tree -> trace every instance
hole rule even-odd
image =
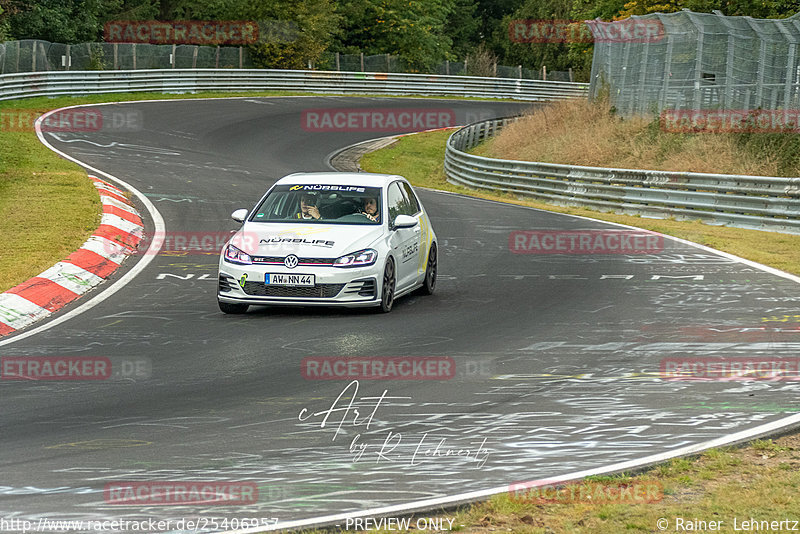
[[[362,52],[366,54],[388,54],[397,55],[404,59],[412,70],[425,70],[446,58],[451,49],[452,42],[446,31],[447,19],[456,6],[456,0],[340,0],[341,11],[344,18],[343,30],[337,49],[342,52]]]
[[[17,39],[39,39],[68,44],[95,41],[99,40],[103,14],[116,11],[121,7],[121,0],[10,0],[7,5],[9,14],[6,20],[9,29],[10,37]]]
[[[477,15],[478,5],[477,0],[455,0],[445,22],[444,33],[452,42],[449,58],[459,60],[467,56],[480,41],[481,20]]]
[[[537,69],[544,65],[550,70],[566,70],[571,66],[568,57],[568,43],[559,37],[553,36],[553,43],[520,42],[511,37],[509,30],[513,21],[537,21],[528,27],[543,32],[550,32],[562,27],[569,21],[572,10],[572,0],[526,0],[524,4],[510,15],[506,15],[502,20],[500,28],[504,33],[504,39],[499,42],[502,50],[501,63],[514,65],[518,64],[528,68]]]

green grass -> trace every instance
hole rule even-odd
[[[60,158],[43,146],[32,132],[0,132],[0,245],[0,292],[5,290],[45,270],[80,247],[98,225],[100,218],[100,201],[93,185],[79,167]]]

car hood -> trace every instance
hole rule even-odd
[[[383,228],[379,225],[335,225],[313,224],[259,223],[247,222],[231,239],[230,243],[252,256],[277,256],[282,257],[292,254],[302,258],[334,258],[369,247],[383,234]]]

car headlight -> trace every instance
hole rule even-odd
[[[252,260],[250,256],[241,250],[234,246],[229,244],[225,249],[224,258],[228,262],[237,264],[246,265],[252,265]]]
[[[334,267],[358,267],[371,265],[375,263],[378,255],[377,251],[372,249],[366,249],[343,256],[336,259],[333,264]]]

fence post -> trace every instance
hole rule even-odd
[[[241,45],[239,48],[239,69],[243,69],[243,48]]]
[[[38,41],[34,41],[32,47],[32,72],[36,72],[36,52],[38,44]]]
[[[335,58],[336,70],[338,71],[342,70],[340,68],[340,56],[339,52],[336,52],[335,54]]]
[[[523,78],[522,65],[518,65],[518,75],[519,79],[521,79]]]
[[[195,45],[193,50],[192,69],[197,68],[197,59],[199,46]]]
[[[390,67],[390,56],[387,52],[387,54],[385,54],[386,60],[386,71],[387,73],[391,72]]]
[[[174,43],[172,44],[171,61],[171,68],[175,69],[176,63],[176,46],[178,46]]]
[[[573,75],[573,71],[571,67],[568,68],[569,77],[569,81],[572,82],[574,81]]]
[[[464,65],[464,74],[466,77],[467,73],[467,59],[465,56]]]
[[[69,71],[71,62],[70,60],[71,46],[72,45],[67,44],[66,47],[65,51],[64,66],[66,71]],[[87,51],[90,51],[90,46],[88,42],[87,45]]]
[[[450,64],[449,60],[447,60],[445,61],[446,71],[446,75],[450,75]]]
[[[114,43],[113,46],[113,69],[116,70],[118,69],[118,43]]]
[[[362,51],[360,54],[360,58],[361,72],[365,72],[364,63],[364,55]]]
[[[547,80],[547,74],[546,67],[547,66],[543,65],[542,70],[542,80],[545,81]]]
[[[220,47],[219,45],[216,47],[215,62],[215,68],[219,68]]]
[[[132,46],[133,70],[137,70],[137,60],[136,47],[136,43],[133,43]]]

